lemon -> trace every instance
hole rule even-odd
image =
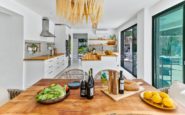
[[[152,93],[153,97],[155,95],[159,95],[159,92],[155,91],[153,92]]]
[[[164,98],[162,102],[164,106],[169,107],[173,107],[174,104],[172,99],[167,97],[168,98]]]
[[[156,94],[152,96],[152,100],[153,102],[158,104],[162,103],[162,99],[159,94]]]
[[[152,92],[148,91],[144,92],[144,98],[147,99],[151,99],[152,95]]]
[[[169,98],[169,95],[164,92],[161,92],[159,93],[162,98]]]

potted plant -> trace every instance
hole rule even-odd
[[[116,43],[116,35],[114,35],[116,34],[112,35],[111,34],[110,39],[107,43],[109,45],[115,45]]]

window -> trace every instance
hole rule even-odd
[[[184,2],[163,12],[158,14],[153,17],[153,68],[153,85],[158,88],[167,87],[171,85],[173,81],[178,80],[176,81],[184,82],[184,67],[185,49],[184,51],[185,45],[185,40],[184,36],[185,32],[183,32],[185,29]]]
[[[121,66],[136,77],[137,75],[137,25],[135,25],[121,32]]]

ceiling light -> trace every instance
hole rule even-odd
[[[62,16],[67,20],[73,24],[83,23],[83,22],[85,18],[86,22],[87,24],[89,19],[91,20],[92,28],[97,28],[98,24],[99,23],[103,13],[103,4],[104,0],[56,0],[57,15],[60,16]]]

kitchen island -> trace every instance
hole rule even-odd
[[[30,86],[39,80],[45,78],[50,78],[50,79],[55,77],[61,72],[68,66],[68,59],[65,55],[64,53],[60,53],[53,56],[50,56],[46,55],[34,57],[26,58],[24,59],[25,67],[25,88],[29,87]]]
[[[119,54],[117,52],[113,52],[111,55],[107,55],[103,52],[99,52],[95,54],[95,55],[91,53],[88,53],[83,56],[81,60],[82,60],[82,68],[85,72],[89,72],[88,71],[91,67],[93,70],[93,76],[94,76],[99,72],[103,70],[111,69],[112,70],[117,70],[118,72],[119,68]]]

